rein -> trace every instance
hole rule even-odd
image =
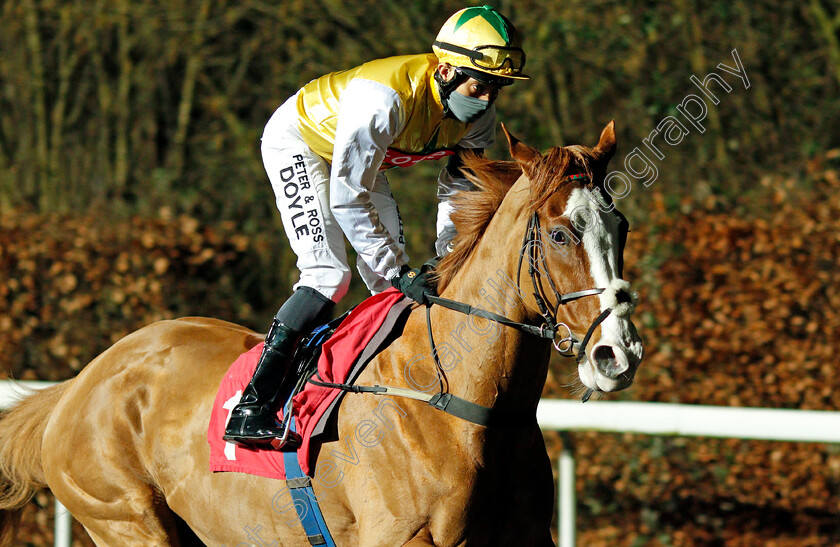
[[[549,339],[560,353],[567,356],[574,355],[574,345],[579,345],[576,361],[579,365],[585,355],[585,349],[595,330],[609,315],[612,310],[606,307],[591,324],[582,341],[576,339],[568,325],[556,320],[560,306],[585,297],[598,295],[604,292],[605,288],[594,288],[563,294],[558,291],[550,275],[545,275],[556,302],[552,312],[547,303],[548,296],[543,286],[543,277],[535,265],[540,261],[544,271],[548,271],[545,254],[542,246],[539,216],[536,210],[529,220],[520,253],[518,265],[517,286],[520,286],[522,262],[527,252],[529,260],[528,270],[534,289],[534,296],[544,322],[540,327],[515,321],[502,315],[464,303],[437,296],[427,296],[430,303],[426,307],[427,330],[441,390],[433,394],[410,389],[385,386],[361,386],[320,381],[310,378],[309,382],[319,386],[340,389],[347,392],[398,396],[422,401],[449,414],[482,426],[497,425],[514,425],[519,418],[534,418],[509,411],[504,415],[492,407],[482,406],[451,394],[444,370],[439,358],[431,327],[431,303],[463,314],[477,316],[543,339]],[[557,342],[556,337],[561,325],[569,335]],[[589,180],[588,175],[570,175],[567,180]],[[585,403],[594,391],[588,388],[582,399]],[[564,348],[560,347],[565,343],[569,345]]]

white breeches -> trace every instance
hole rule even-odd
[[[261,149],[263,162],[275,194],[283,225],[292,248],[296,255],[300,278],[293,288],[307,286],[317,290],[335,302],[339,302],[348,290],[351,275],[345,248],[344,234],[331,213],[329,200],[330,168],[328,163],[309,149],[297,129],[297,115],[294,96],[277,110],[270,120],[275,137],[269,143],[263,142]],[[378,214],[382,224],[401,247],[405,246],[400,214],[384,173],[379,172],[369,197]],[[357,260],[357,268],[371,293],[375,294],[390,287],[390,283],[375,273],[361,260]],[[275,138],[279,127],[281,138]]]

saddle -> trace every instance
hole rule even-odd
[[[296,455],[305,474],[312,473],[320,445],[337,437],[338,409],[346,391],[323,385],[332,383],[353,384],[373,357],[400,335],[412,303],[394,288],[360,302],[351,312],[312,331],[299,343],[288,374],[289,382],[279,391],[278,400],[282,406],[276,416],[277,422],[289,420],[290,430],[301,436],[302,443],[296,451],[258,450],[227,442],[222,439],[229,415],[251,377],[262,350],[262,345],[258,344],[239,356],[222,378],[211,413],[207,437],[211,450],[210,471],[229,471],[249,473],[267,477],[285,479],[283,456],[289,454]]]

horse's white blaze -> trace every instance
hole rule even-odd
[[[630,318],[638,299],[636,293],[631,290],[629,283],[618,277],[618,257],[619,249],[618,218],[614,213],[603,211],[599,204],[600,196],[587,189],[573,189],[564,216],[568,216],[578,230],[582,232],[581,241],[590,263],[590,274],[594,283],[593,287],[606,289],[599,297],[601,311],[609,308],[613,310],[601,325],[601,337],[590,346],[587,358],[580,362],[579,373],[581,380],[588,388],[603,391],[611,391],[622,389],[630,384],[643,355],[642,342]],[[602,367],[597,366],[595,355],[610,355],[609,351],[597,349],[608,345],[612,351],[609,359],[600,359],[606,364]],[[632,301],[618,303],[618,292],[626,294]],[[608,373],[604,374],[599,368]]]

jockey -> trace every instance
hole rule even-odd
[[[277,448],[284,429],[274,421],[278,394],[300,336],[328,319],[335,304],[346,294],[351,276],[344,245],[345,234],[358,255],[357,268],[372,295],[394,286],[419,303],[427,304],[426,294],[436,294],[423,272],[409,268],[400,214],[383,170],[412,165],[422,160],[450,157],[438,180],[437,253],[443,256],[456,232],[449,218],[452,207],[449,200],[458,191],[473,188],[460,172],[459,149],[471,149],[479,153],[494,141],[495,100],[501,88],[528,77],[522,73],[525,57],[518,32],[509,20],[489,6],[461,9],[446,21],[433,44],[433,54],[408,55],[376,60],[349,70],[331,73],[309,82],[275,111],[264,129],[261,148],[264,165],[276,196],[276,202],[301,273],[294,292],[277,313],[269,329],[254,375],[231,414],[223,439],[243,444]],[[296,447],[300,439],[289,434],[290,448]]]

